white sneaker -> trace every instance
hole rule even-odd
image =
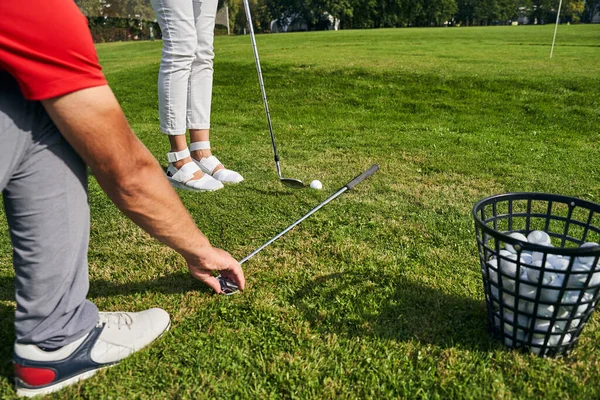
[[[14,343],[13,363],[15,372],[15,385],[18,396],[29,397],[48,394],[92,376],[99,370],[113,365],[152,342],[170,327],[170,319],[167,312],[158,308],[155,308],[136,313],[114,312],[101,312],[96,326],[89,334],[55,351],[44,351],[37,346]]]

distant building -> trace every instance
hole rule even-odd
[[[595,14],[591,20],[591,23],[600,23],[600,11],[597,11],[599,12]]]
[[[291,32],[304,31],[308,31],[308,26],[305,20],[304,20],[300,15],[296,14],[288,17],[279,18],[281,19],[271,21],[270,26],[270,32],[273,33]]]
[[[518,19],[517,21],[519,25],[525,25],[530,24],[530,19],[527,15],[527,14],[529,10],[525,7],[519,7],[518,12]]]
[[[308,25],[301,15],[296,14],[288,17],[283,17],[277,20],[270,21],[270,32],[273,33],[287,32],[308,31]],[[339,30],[340,20],[335,18],[326,12],[322,16],[322,21],[325,22],[326,30]]]

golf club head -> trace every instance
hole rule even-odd
[[[306,187],[306,185],[301,181],[296,179],[290,178],[280,178],[281,183],[288,187],[295,189],[302,189]]]
[[[220,284],[222,294],[227,295],[232,295],[238,292],[239,292],[239,287],[231,280],[220,275],[216,277]]]

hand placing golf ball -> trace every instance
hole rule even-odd
[[[310,188],[318,190],[321,190],[322,188],[322,183],[318,180],[313,180],[310,184]]]

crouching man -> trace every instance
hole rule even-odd
[[[183,256],[192,275],[220,293],[220,285],[212,272],[217,271],[243,289],[245,283],[242,268],[227,252],[213,247],[197,228],[152,155],[132,132],[101,71],[86,20],[72,0],[26,0],[14,2],[0,2],[0,182],[13,248],[16,296],[14,363],[17,395],[30,396],[49,393],[92,375],[101,368],[114,364],[150,343],[167,330],[170,324],[169,316],[163,309],[155,308],[140,312],[99,312],[95,305],[86,299],[89,284],[87,257],[90,223],[87,189],[87,165],[91,168],[101,187],[121,210],[139,226]]]

